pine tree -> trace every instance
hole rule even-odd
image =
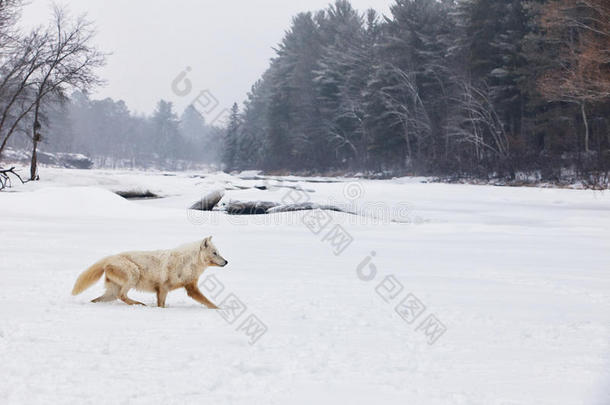
[[[446,115],[450,68],[445,59],[447,48],[446,40],[454,28],[449,13],[452,2],[440,2],[433,0],[399,0],[391,7],[392,19],[386,24],[382,49],[382,63],[377,72],[375,84],[381,96],[384,109],[380,124],[393,129],[388,133],[394,145],[404,144],[404,162],[408,167],[425,169],[431,161],[437,163],[440,157],[445,156],[446,136],[444,129],[444,120]]]
[[[513,171],[511,164],[511,145],[523,143],[525,96],[521,91],[522,71],[525,61],[522,55],[522,44],[527,31],[527,17],[524,11],[522,0],[509,0],[501,2],[490,0],[462,0],[457,2],[454,15],[457,34],[451,48],[451,54],[458,68],[454,75],[453,101],[449,120],[450,134],[472,148],[460,152],[470,155],[471,167],[482,167]]]
[[[263,163],[264,152],[266,148],[265,142],[269,125],[267,120],[268,116],[270,91],[269,86],[270,82],[268,73],[266,73],[252,88],[244,105],[244,110],[242,116],[243,125],[238,142],[238,158],[244,169],[254,169],[262,167]]]
[[[237,103],[234,103],[231,110],[229,121],[224,138],[223,149],[222,153],[223,157],[223,162],[226,171],[231,171],[239,168],[238,153],[238,143],[240,127],[241,127],[240,121],[239,108]]]
[[[177,115],[173,110],[173,103],[164,100],[160,100],[157,105],[156,109],[151,119],[153,126],[153,130],[152,135],[155,148],[158,154],[159,162],[162,166],[168,165],[172,166],[172,163],[168,159],[174,160],[178,155],[178,151],[182,149],[182,139],[179,130],[179,123]]]
[[[268,113],[268,135],[266,141],[268,152],[264,158],[264,164],[267,169],[313,167],[319,162],[319,154],[325,151],[315,147],[318,136],[319,115],[313,78],[313,71],[320,57],[319,28],[311,13],[301,13],[294,18],[292,26],[277,49],[278,56],[273,60],[269,73],[271,80]]]
[[[541,160],[558,169],[570,143],[580,115],[567,101],[551,101],[540,80],[560,63],[575,79],[563,84],[606,83],[607,55],[600,41],[586,41],[590,46],[576,48],[577,61],[561,59],[562,53],[553,34],[533,10],[548,6],[578,4],[590,7],[606,7],[603,1],[549,0],[395,0],[389,16],[380,20],[374,11],[360,14],[347,0],[337,0],[322,12],[297,14],[279,46],[268,70],[250,93],[241,117],[243,125],[238,132],[237,155],[243,167],[271,170],[308,170],[351,169],[398,170],[424,174],[474,174],[486,176],[491,172],[513,175],[520,169],[543,168]],[[582,114],[584,123],[596,123],[597,133],[608,126],[608,99],[601,96],[601,100],[587,100],[588,114]],[[596,137],[598,153],[602,158],[609,139]]]
[[[363,17],[345,1],[337,1],[327,12],[322,27],[327,33],[328,43],[325,43],[316,73],[316,81],[318,85],[319,99],[323,121],[322,136],[334,152],[336,161],[356,167],[366,166],[368,162],[369,130],[369,117],[367,109],[367,86],[375,67],[376,61],[375,43],[378,35],[378,16],[372,9],[367,14],[366,27]]]

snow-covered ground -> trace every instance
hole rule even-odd
[[[158,404],[337,404],[456,404],[507,405],[610,404],[610,194],[589,191],[434,184],[423,184],[419,179],[313,182],[295,178],[265,182],[269,190],[240,189],[264,184],[262,180],[246,180],[223,174],[205,175],[42,169],[43,181],[0,194],[0,404]],[[103,290],[101,282],[78,298],[69,295],[77,275],[101,257],[127,250],[169,248],[210,235],[231,265],[204,273],[201,287],[225,312],[206,310],[181,291],[170,293],[167,309],[154,308],[155,296],[132,291],[131,297],[146,302],[150,307],[129,307],[122,303],[90,304]],[[225,199],[280,201],[308,198],[315,202],[345,205],[362,214],[301,212],[234,218],[220,212],[187,214],[186,208],[209,191],[227,187]],[[158,200],[126,201],[109,191],[148,190],[167,197]],[[306,192],[287,187],[301,186]]]

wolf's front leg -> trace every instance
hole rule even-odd
[[[169,291],[167,288],[163,287],[158,287],[156,288],[157,298],[157,303],[158,307],[163,308],[165,308],[166,297],[167,297]]]
[[[195,282],[185,286],[185,288],[189,297],[211,309],[218,309],[218,307],[206,298],[201,292]]]

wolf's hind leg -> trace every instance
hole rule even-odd
[[[122,263],[124,268],[113,266],[109,266],[106,271],[107,278],[111,281],[119,286],[119,290],[117,296],[120,300],[129,305],[140,305],[145,306],[145,304],[131,299],[127,297],[127,293],[136,286],[137,280],[137,268],[135,265],[128,263]]]
[[[105,284],[106,290],[105,294],[91,301],[91,302],[95,303],[108,302],[116,300],[120,291],[120,286],[112,282],[107,278]]]
[[[127,297],[127,292],[132,288],[128,286],[123,286],[125,287],[122,287],[119,293],[118,298],[125,303],[129,305],[139,305],[146,306],[144,303],[130,299],[131,298]]]
[[[101,296],[92,300],[91,302],[94,303],[98,303],[109,302],[113,301],[117,299],[117,297],[113,295],[109,295],[105,294]]]

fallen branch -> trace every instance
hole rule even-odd
[[[0,190],[3,190],[12,186],[12,182],[10,177],[9,174],[11,174],[21,181],[22,185],[26,183],[15,170],[15,167],[11,167],[10,169],[0,169]]]

